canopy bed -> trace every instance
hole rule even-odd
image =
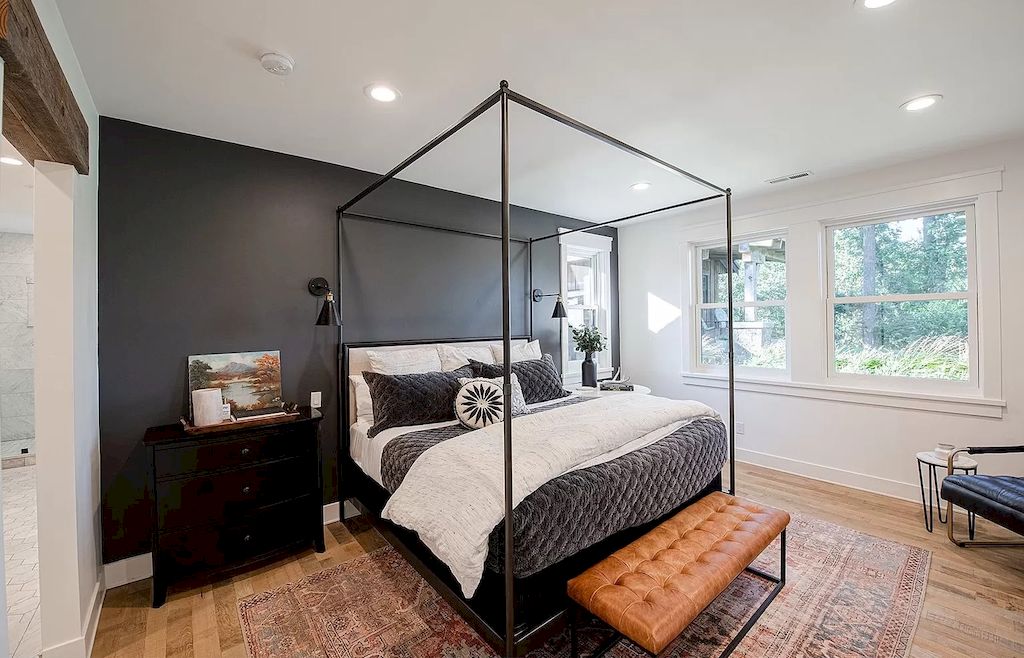
[[[565,582],[695,501],[722,488],[722,467],[729,463],[729,494],[735,493],[732,268],[726,268],[728,296],[728,417],[725,425],[715,412],[699,403],[635,395],[585,399],[563,392],[552,362],[532,341],[533,315],[531,303],[527,336],[512,335],[509,246],[525,245],[531,298],[533,247],[538,242],[723,198],[728,259],[732,263],[731,192],[513,91],[504,80],[499,89],[450,127],[338,208],[339,286],[345,220],[371,221],[501,241],[502,336],[346,343],[339,338],[340,383],[339,476],[341,501],[351,500],[444,598],[502,655],[523,655],[563,627],[568,603]],[[566,231],[526,238],[511,236],[509,184],[509,102],[514,103],[709,190],[702,197]],[[496,104],[500,110],[501,172],[501,234],[440,227],[425,222],[356,212],[353,207]],[[438,390],[456,390],[474,377],[496,381],[505,412],[500,422],[472,430],[430,411]],[[377,359],[399,363],[394,369],[373,367]],[[420,364],[402,363],[401,359],[427,359]]]

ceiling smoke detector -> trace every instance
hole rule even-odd
[[[770,184],[776,184],[805,178],[814,174],[810,171],[803,171],[767,180],[766,182]]]
[[[276,53],[265,53],[260,58],[260,62],[264,70],[274,75],[283,76],[289,75],[293,71],[294,65],[293,59],[284,54]]]

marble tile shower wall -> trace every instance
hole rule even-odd
[[[0,454],[9,465],[14,465],[10,459],[34,454],[34,367],[33,310],[33,236],[29,234],[0,233]]]

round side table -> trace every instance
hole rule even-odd
[[[932,532],[934,527],[933,508],[933,500],[938,509],[938,519],[940,523],[946,523],[943,513],[938,474],[938,468],[948,472],[948,460],[939,457],[931,451],[925,451],[916,454],[921,490],[925,527],[928,532]],[[959,455],[953,466],[953,472],[961,471],[965,474],[977,474],[978,462],[964,455]],[[969,537],[974,540],[975,528],[975,517],[973,513],[968,512]],[[926,498],[924,478],[922,466],[927,467],[928,473],[927,498]]]

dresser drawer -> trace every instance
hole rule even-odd
[[[156,502],[159,528],[171,529],[217,522],[240,515],[245,515],[261,507],[308,494],[317,489],[317,467],[313,459],[299,457],[203,476],[157,481]]]
[[[164,561],[168,570],[180,574],[218,568],[234,563],[240,563],[304,540],[308,541],[311,518],[310,512],[313,502],[311,496],[272,506],[233,525],[221,528],[209,526],[161,534],[158,539],[160,560]]]
[[[156,479],[192,474],[198,471],[210,471],[234,467],[256,462],[302,455],[311,453],[312,444],[298,430],[288,428],[262,432],[254,432],[237,439],[195,443],[157,449],[154,456],[154,466]]]

